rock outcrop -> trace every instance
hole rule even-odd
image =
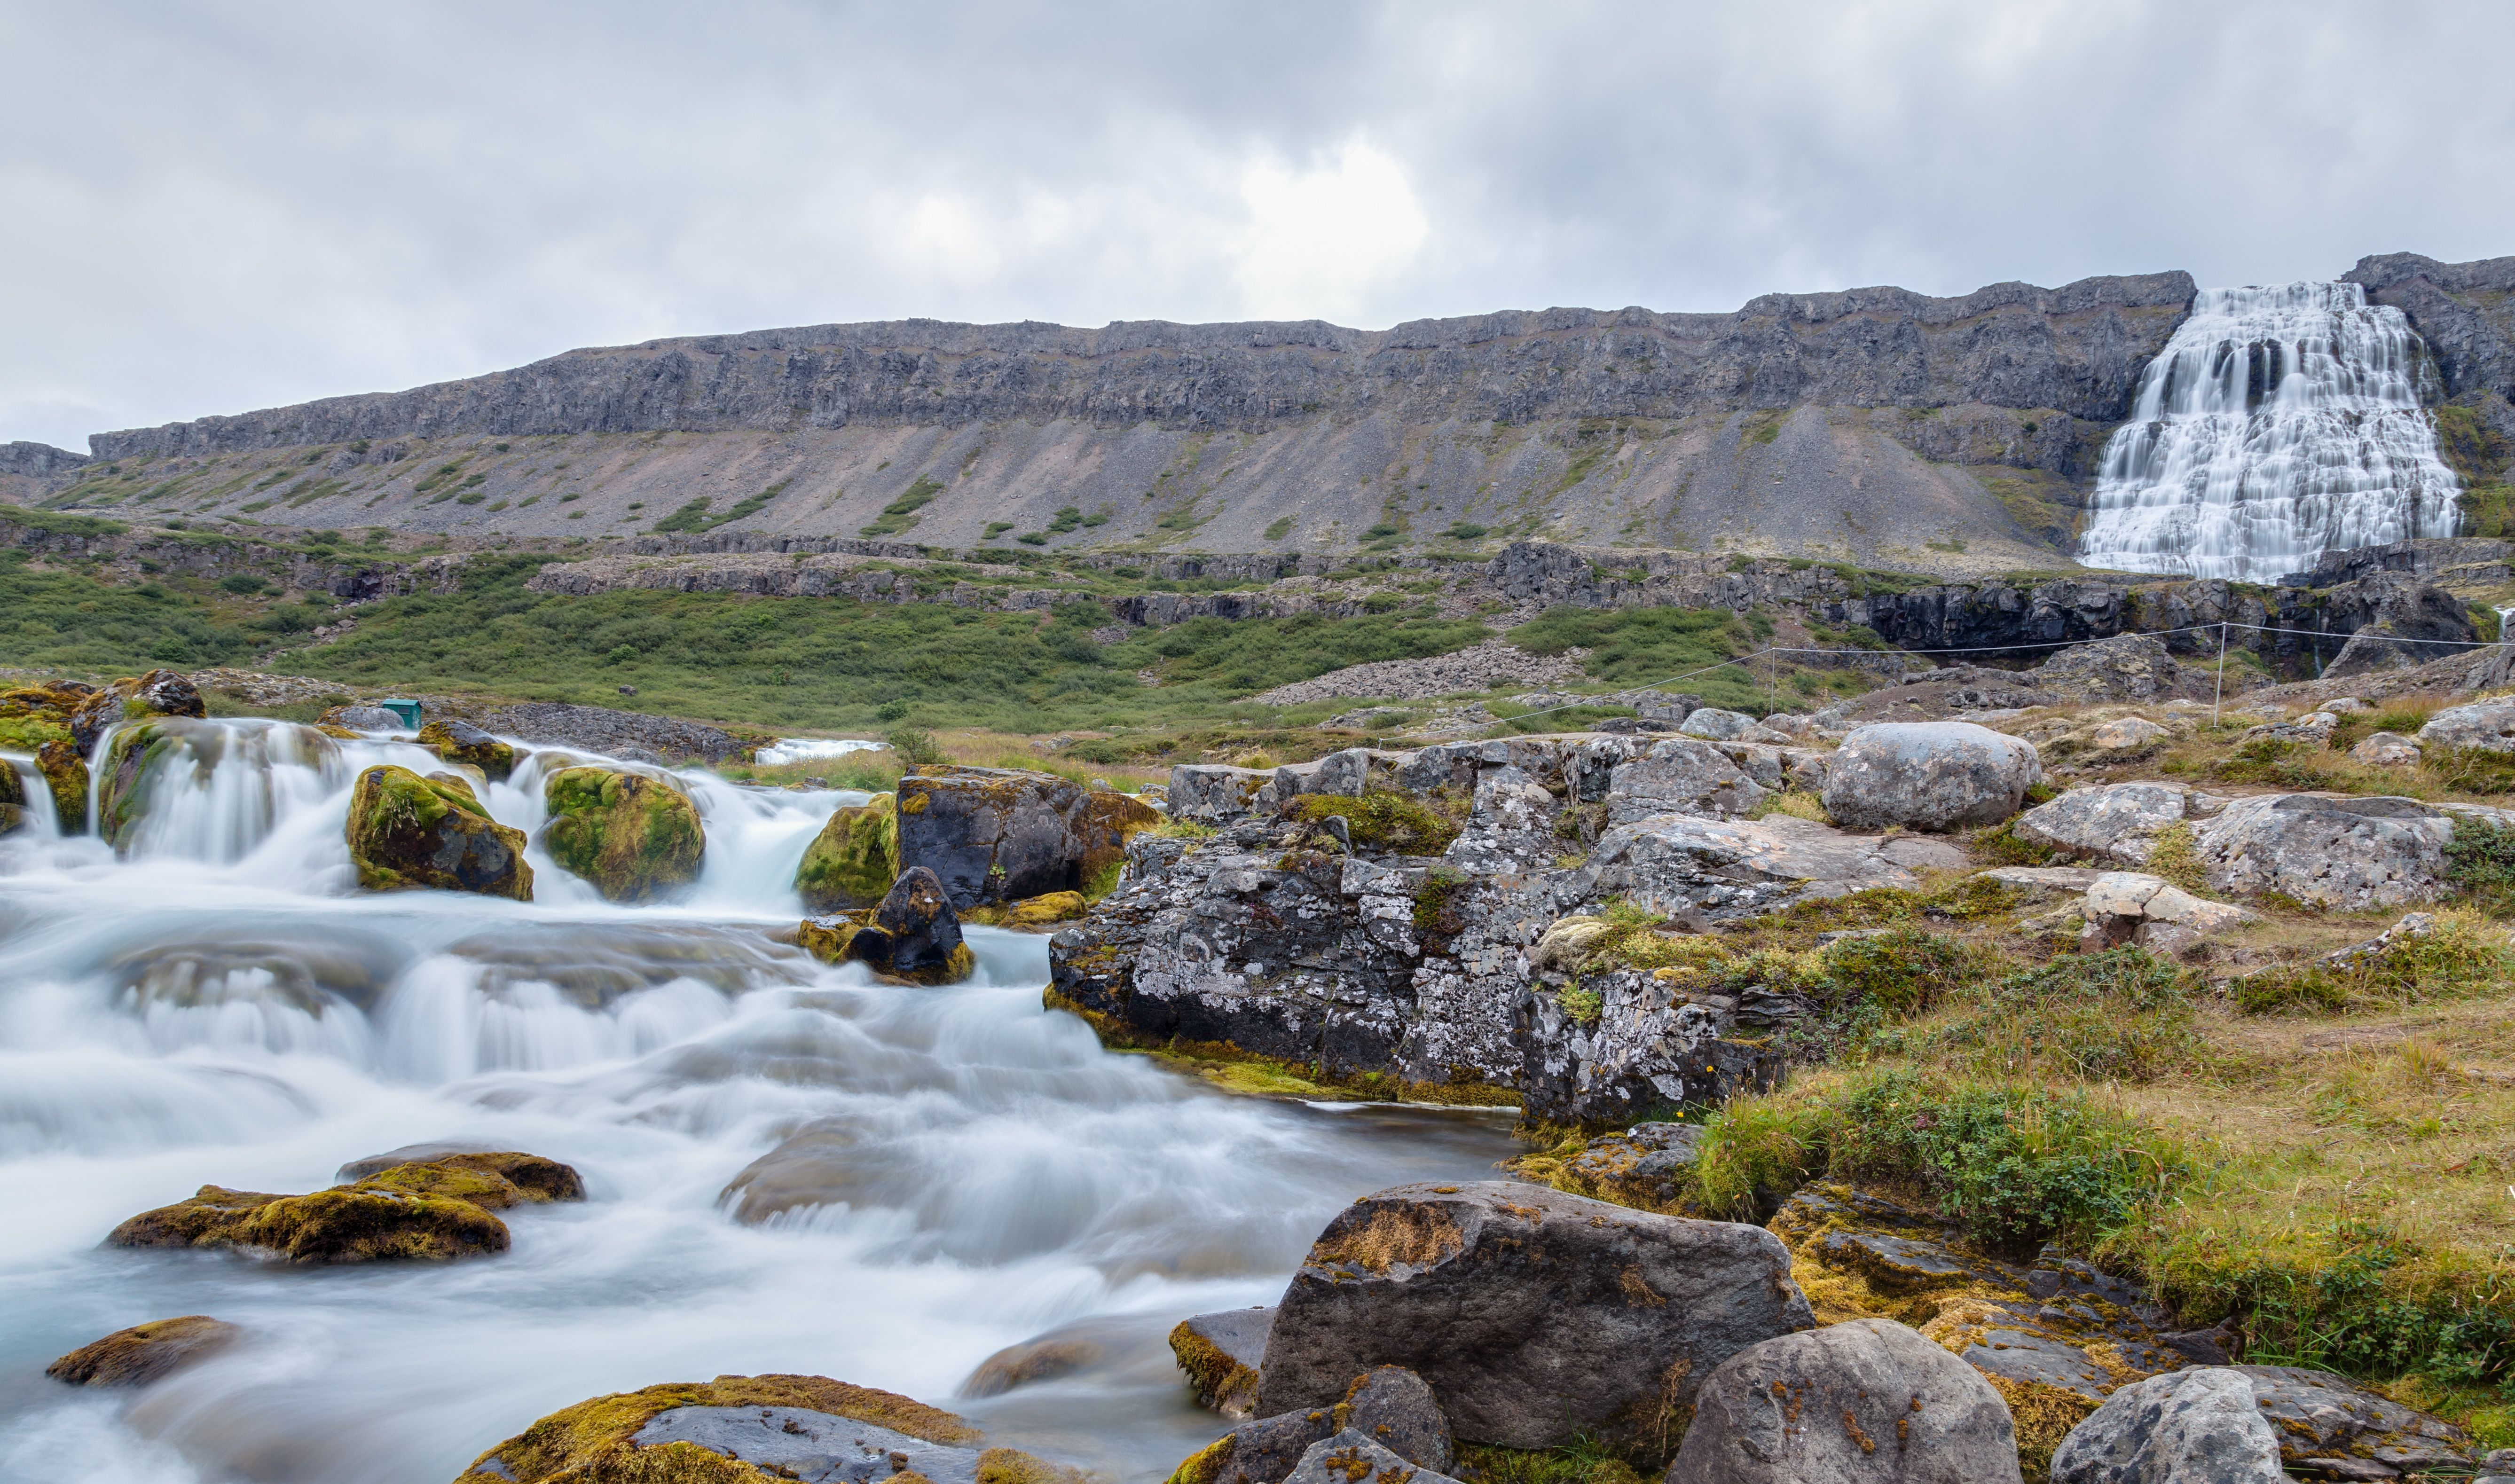
[[[60,1358],[46,1368],[46,1376],[71,1384],[103,1386],[142,1385],[208,1357],[232,1344],[242,1332],[238,1327],[203,1314],[148,1322],[112,1333]]]
[[[869,913],[806,920],[800,928],[799,942],[815,957],[830,964],[859,963],[882,977],[917,984],[937,985],[960,982],[974,972],[975,955],[964,941],[957,916],[937,875],[925,866],[912,866],[901,872],[878,907]]]
[[[1767,1340],[1732,1354],[1701,1383],[1691,1424],[1666,1477],[1669,1484],[2016,1484],[2022,1479],[2009,1408],[1977,1372],[1914,1331],[1893,1321],[1869,1318]]]
[[[16,769],[4,761],[0,761],[0,837],[14,833],[27,824],[27,795]]]
[[[353,790],[346,832],[361,888],[377,891],[425,888],[462,890],[524,901],[532,900],[533,873],[524,856],[526,843],[522,832],[497,823],[488,816],[467,783],[447,775],[426,778],[398,766],[381,764],[362,769]]]
[[[163,717],[200,720],[206,717],[205,705],[196,687],[186,675],[164,670],[151,670],[140,677],[123,679],[86,697],[67,721],[73,744],[83,756],[92,756],[104,732],[115,723]]]
[[[478,768],[488,782],[504,782],[511,776],[517,761],[515,747],[466,721],[432,720],[419,731],[417,741],[445,762]]]
[[[1827,771],[1823,797],[1828,814],[1837,823],[1855,830],[1899,826],[1937,831],[1999,823],[2023,808],[2027,790],[2041,778],[2040,758],[2031,743],[1968,722],[1877,723],[1852,731],[1844,740]]]
[[[458,1156],[392,1167],[350,1185],[299,1195],[243,1192],[206,1184],[187,1201],[136,1216],[117,1226],[106,1240],[110,1246],[234,1249],[296,1264],[326,1264],[392,1259],[443,1259],[504,1253],[511,1243],[507,1226],[493,1212],[519,1205],[584,1198],[575,1171],[536,1156],[512,1152]]]
[[[1258,1409],[1269,1417],[1333,1405],[1354,1378],[1378,1366],[1407,1366],[1430,1385],[1459,1439],[1523,1449],[1557,1447],[1581,1435],[1663,1457],[1671,1449],[1703,1379],[1741,1348],[1813,1325],[1779,1240],[1757,1227],[1651,1215],[1525,1184],[1491,1181],[1452,1186],[1409,1185],[1379,1192],[1343,1210],[1321,1234],[1279,1304],[1260,1373]]]
[[[895,795],[897,857],[903,867],[927,867],[939,878],[955,908],[964,909],[1074,889],[1095,898],[1113,887],[1123,866],[1128,839],[1162,822],[1162,816],[1138,800],[1113,791],[1089,789],[1053,775],[1013,770],[956,767],[937,773],[915,773],[901,779]]]
[[[592,884],[607,900],[632,903],[649,901],[680,891],[698,878],[705,847],[705,832],[695,805],[680,788],[646,775],[595,766],[557,769],[544,780],[543,793],[549,817],[540,842],[558,865]]]

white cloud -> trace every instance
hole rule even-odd
[[[1414,262],[1430,226],[1400,163],[1382,150],[1362,143],[1347,143],[1319,164],[1298,172],[1269,157],[1254,161],[1242,173],[1240,190],[1250,221],[1234,246],[1242,314],[1253,319],[1339,318],[1353,315],[1368,304],[1368,294]]]

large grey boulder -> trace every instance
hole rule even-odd
[[[2034,745],[1970,722],[1882,722],[1851,731],[1837,751],[1828,771],[1823,798],[1829,816],[1850,830],[1899,826],[1938,831],[1997,823],[2018,813],[2028,789],[2042,776]]]
[[[2215,888],[2247,895],[2276,891],[2297,900],[2355,911],[2432,900],[2443,887],[2444,852],[2458,814],[2496,819],[2507,812],[2476,806],[2442,807],[2407,798],[2300,793],[2255,796],[2233,801],[2218,815],[2194,823],[2195,850]]]
[[[1406,1365],[1430,1384],[1459,1439],[1521,1449],[1547,1449],[1585,1435],[1612,1445],[1663,1448],[1707,1375],[1741,1348],[1814,1325],[1807,1302],[1791,1280],[1789,1254],[1778,1239],[1760,1227],[1652,1215],[1525,1184],[1486,1180],[1457,1185],[1410,1184],[1382,1191],[1348,1206],[1325,1228],[1280,1302],[1259,1381],[1259,1412],[1277,1414],[1326,1406],[1340,1398],[1352,1378],[1380,1365]]]
[[[1257,794],[1274,780],[1269,770],[1210,764],[1183,764],[1173,767],[1166,797],[1172,818],[1211,825],[1247,814]]]
[[[1662,813],[1680,813],[1711,817],[1732,817],[1752,812],[1764,796],[1766,790],[1711,742],[1687,737],[1667,737],[1654,742],[1643,757],[1616,764],[1609,775],[1606,798],[1612,816],[1620,821]]]
[[[2075,788],[2019,815],[2010,830],[2019,840],[2071,854],[2127,866],[2145,865],[2160,832],[2219,805],[2224,802],[2196,795],[2176,784],[2139,782]]]
[[[2278,1437],[2257,1407],[2250,1378],[2230,1367],[2197,1367],[2159,1375],[2120,1388],[2065,1437],[2051,1459],[2051,1484],[2280,1484],[2285,1479]]]
[[[2250,1380],[2256,1406],[2278,1434],[2283,1463],[2293,1471],[2365,1478],[2386,1476],[2364,1465],[2375,1464],[2399,1474],[2466,1467],[2477,1449],[2463,1428],[2392,1401],[2342,1376],[2304,1368],[2247,1364],[2233,1368]]]
[[[2503,752],[2515,752],[2515,700],[2497,700],[2443,709],[2433,714],[2416,734],[2420,743],[2454,748],[2473,748]]]
[[[1651,911],[1670,915],[1694,909],[1769,908],[1784,897],[1806,893],[1832,895],[1877,887],[1918,888],[1922,870],[1961,868],[1967,857],[1947,842],[1855,834],[1790,815],[1774,814],[1758,820],[1718,820],[1669,813],[1619,824],[1602,835],[1590,854],[1602,892],[1621,894]]]
[[[1734,711],[1707,707],[1693,710],[1676,728],[1681,735],[1714,741],[1779,743],[1791,740],[1791,734],[1765,726],[1750,716]]]
[[[1763,1341],[1732,1355],[1707,1378],[1696,1400],[1694,1420],[1667,1475],[1667,1484],[2016,1484],[2022,1480],[2012,1421],[2003,1399],[1976,1370],[1906,1326],[1884,1319],[1860,1319]]]

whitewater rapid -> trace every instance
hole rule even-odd
[[[193,1484],[229,1480],[437,1484],[539,1416],[601,1392],[727,1373],[803,1372],[886,1387],[966,1413],[1002,1439],[1131,1479],[1154,1479],[1221,1426],[1187,1401],[1160,1337],[1189,1312],[1271,1301],[1325,1218],[1363,1192],[1406,1179],[1477,1177],[1509,1151],[1506,1115],[1236,1100],[1100,1046],[1079,1020],[1042,1010],[1046,939],[975,928],[976,980],[942,991],[881,985],[775,941],[802,912],[790,880],[828,812],[864,795],[746,789],[695,769],[676,773],[707,821],[708,860],[693,895],[672,907],[613,907],[534,848],[535,903],[433,892],[359,894],[342,835],[350,779],[372,762],[441,767],[412,745],[336,742],[281,722],[208,722],[165,760],[129,853],[31,829],[0,840],[0,1477]],[[211,1184],[283,1192],[323,1186],[344,1161],[421,1141],[465,1141],[556,1156],[583,1172],[587,1203],[509,1212],[513,1251],[474,1261],[289,1270],[228,1254],[100,1249],[115,1222]],[[52,1358],[124,1325],[193,1312],[242,1325],[239,1346],[135,1394],[77,1391],[41,1376]],[[746,1226],[720,1196],[735,1175],[803,1125],[845,1131],[849,1164],[829,1199]],[[974,1366],[1004,1345],[1080,1324],[1108,1358],[1071,1377],[980,1399],[955,1395]],[[541,774],[585,755],[541,752],[482,795],[501,823],[536,830]]]
[[[2079,556],[2088,566],[2266,583],[2312,566],[2321,553],[2455,533],[2460,480],[2441,459],[2428,403],[2439,394],[2435,369],[2401,309],[2369,306],[2360,285],[2336,282],[2302,282],[2278,286],[2202,290],[2164,350],[2142,373],[2134,412],[2107,444]]]

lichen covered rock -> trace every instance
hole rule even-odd
[[[503,1253],[510,1243],[508,1228],[492,1212],[519,1205],[584,1199],[578,1174],[564,1164],[518,1152],[495,1152],[394,1166],[352,1184],[298,1195],[242,1192],[205,1184],[191,1199],[130,1217],[106,1238],[111,1247],[240,1248],[301,1265],[404,1258],[441,1259]]]
[[[28,819],[26,795],[16,769],[4,761],[0,761],[0,835],[8,835],[23,827]]]
[[[430,721],[418,733],[417,742],[447,762],[479,768],[489,782],[503,782],[511,776],[517,760],[515,747],[475,726],[461,721]]]
[[[1082,919],[1090,910],[1091,902],[1080,891],[1061,891],[994,906],[974,908],[961,915],[961,921],[967,924],[1036,932],[1049,931],[1061,925]]]
[[[927,985],[958,983],[975,971],[975,955],[964,941],[956,914],[935,874],[921,865],[904,870],[877,909],[870,913],[804,921],[799,929],[799,943],[827,964],[860,963],[884,977]]]
[[[0,688],[0,747],[33,753],[50,741],[74,746],[70,721],[97,689],[77,681],[52,681],[34,685]]]
[[[2041,778],[2040,759],[2033,744],[1969,722],[1875,723],[1848,734],[1829,767],[1823,800],[1828,815],[1847,829],[1874,829],[1896,826],[1938,831],[1997,823],[2019,812],[2028,789]]]
[[[1491,1180],[1455,1185],[1411,1184],[1376,1193],[1344,1209],[1326,1226],[1285,1294],[1269,1337],[1259,1382],[1259,1411],[1270,1416],[1333,1404],[1355,1377],[1382,1364],[1409,1367],[1430,1385],[1459,1440],[1524,1449],[1551,1448],[1584,1437],[1657,1458],[1672,1449],[1701,1381],[1740,1348],[1813,1325],[1806,1300],[1789,1279],[1789,1254],[1772,1234],[1752,1226],[1651,1215],[1530,1185]]]
[[[46,1368],[46,1376],[71,1384],[108,1386],[144,1384],[229,1346],[242,1332],[235,1326],[203,1314],[148,1322],[113,1333],[61,1357]]]
[[[2121,1388],[2068,1434],[2051,1458],[2051,1484],[2282,1484],[2288,1476],[2281,1464],[2279,1439],[2256,1406],[2250,1379],[2232,1368],[2204,1366],[2156,1376]]]
[[[352,792],[346,835],[362,888],[376,891],[424,888],[463,890],[525,901],[532,900],[532,869],[524,858],[525,839],[522,832],[497,823],[486,814],[469,788],[426,778],[399,766],[376,765],[362,770]]]
[[[888,793],[874,796],[863,805],[839,807],[808,846],[798,869],[795,885],[808,914],[823,915],[874,907],[884,899],[900,872],[896,796]]]
[[[72,744],[82,756],[92,756],[103,733],[115,723],[153,718],[204,719],[207,711],[196,687],[182,674],[165,670],[152,670],[140,677],[122,679],[85,697],[68,721]]]
[[[649,901],[683,888],[698,877],[705,845],[704,829],[694,804],[680,790],[645,775],[594,766],[557,769],[544,781],[544,799],[550,817],[540,842],[561,867],[594,885],[608,901],[631,903]]]

